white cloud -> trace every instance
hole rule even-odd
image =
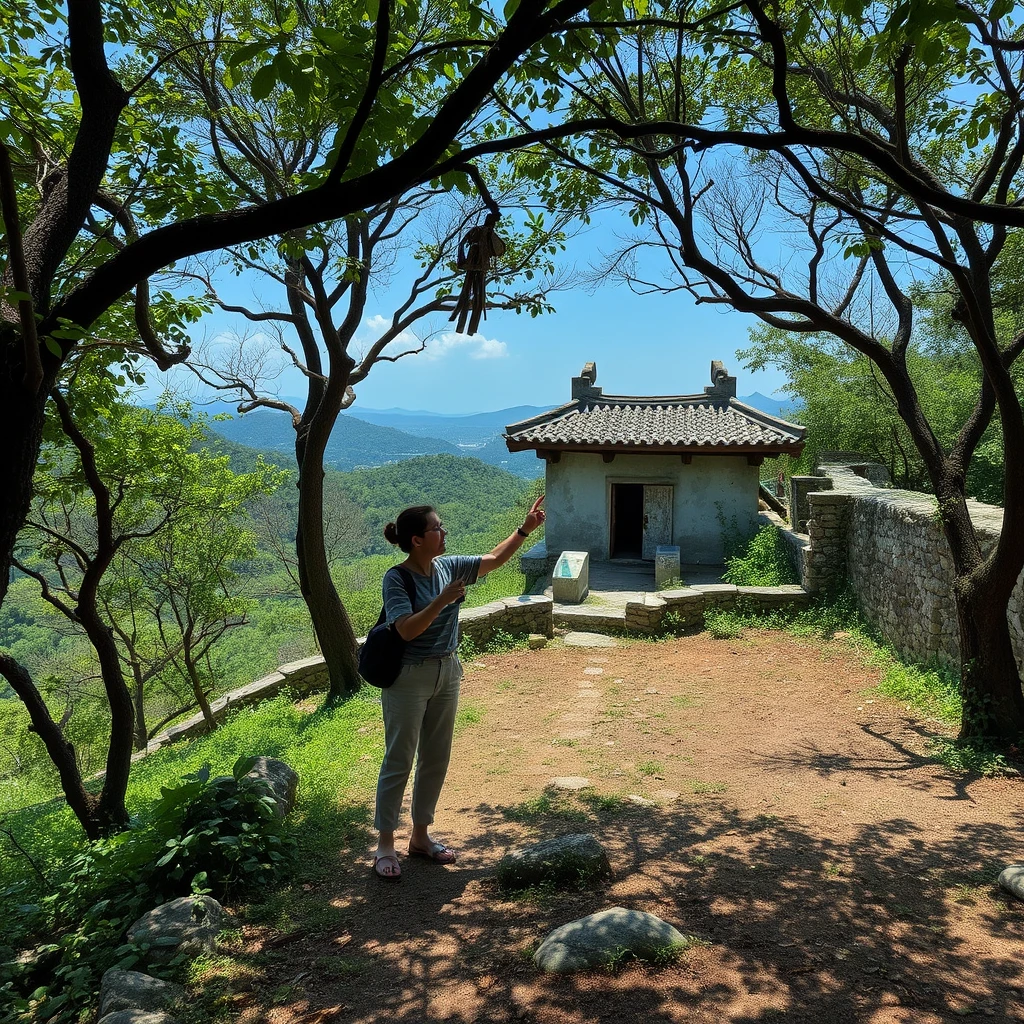
[[[440,360],[460,350],[475,360],[498,359],[507,358],[508,352],[506,342],[487,338],[480,334],[468,335],[447,331],[426,341],[422,357],[432,361]],[[379,314],[364,318],[360,339],[363,345],[367,347],[383,335],[390,326],[391,320]],[[406,329],[389,344],[389,353],[418,347],[422,340],[412,329]]]
[[[468,348],[469,357],[476,360],[507,358],[508,354],[507,343],[493,339],[489,339],[480,334],[468,335],[447,332],[428,342],[425,351],[426,357],[433,360],[441,359],[461,348]]]
[[[391,325],[391,320],[379,314],[365,318],[363,322],[363,330],[359,339],[362,344],[367,347],[380,338]],[[418,347],[421,339],[411,330],[407,329],[397,335],[389,344],[389,351]],[[390,349],[390,346],[395,346],[394,350]]]

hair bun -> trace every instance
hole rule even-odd
[[[385,526],[383,531],[385,539],[392,544],[397,544],[399,540],[397,525],[393,522],[389,522]]]

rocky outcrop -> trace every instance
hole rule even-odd
[[[545,882],[551,882],[557,885],[576,884],[611,875],[611,868],[604,849],[594,836],[589,834],[574,834],[547,840],[533,846],[509,852],[498,864],[497,877],[500,885],[507,889],[518,889]]]
[[[217,933],[221,930],[224,914],[222,906],[209,896],[195,896],[176,899],[160,905],[142,916],[129,929],[127,935],[129,942],[148,945],[147,959],[152,963],[166,963],[178,955],[184,954],[192,957],[215,950]]]
[[[544,971],[560,973],[607,966],[621,959],[631,957],[655,963],[664,962],[687,947],[693,940],[679,932],[676,928],[654,915],[620,907],[614,907],[569,923],[553,930],[543,941],[534,955],[534,963]]]
[[[99,1018],[124,1010],[159,1011],[171,1010],[185,998],[185,991],[180,985],[154,978],[140,972],[111,968],[105,972],[101,980]]]

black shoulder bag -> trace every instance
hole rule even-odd
[[[401,669],[406,642],[394,627],[386,623],[386,608],[382,608],[378,621],[368,634],[358,654],[358,670],[363,679],[372,685],[381,688],[390,687],[395,681]],[[411,604],[415,612],[415,583],[410,572],[396,565]]]

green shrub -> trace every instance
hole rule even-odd
[[[723,581],[742,586],[778,586],[796,583],[797,579],[789,558],[788,552],[780,530],[773,524],[768,524],[760,529],[749,541],[742,552],[726,559],[726,569],[722,577]]]
[[[179,785],[167,787],[147,815],[124,832],[91,844],[68,859],[54,874],[60,877],[49,893],[35,902],[16,907],[25,924],[19,939],[23,942],[33,934],[53,937],[35,948],[36,955],[54,958],[47,982],[25,992],[27,973],[0,969],[0,989],[11,1009],[1,1020],[75,1021],[92,1006],[103,972],[112,967],[131,968],[144,959],[145,949],[122,941],[126,930],[141,914],[169,898],[208,891],[222,897],[230,889],[271,879],[284,868],[292,841],[284,836],[266,781],[246,776],[256,759],[244,756],[236,760],[231,775],[212,778],[209,765],[185,776]],[[18,885],[3,892],[5,904],[18,893]]]
[[[718,640],[733,639],[741,635],[745,621],[734,612],[717,609],[710,609],[705,614],[705,628],[713,638]]]

